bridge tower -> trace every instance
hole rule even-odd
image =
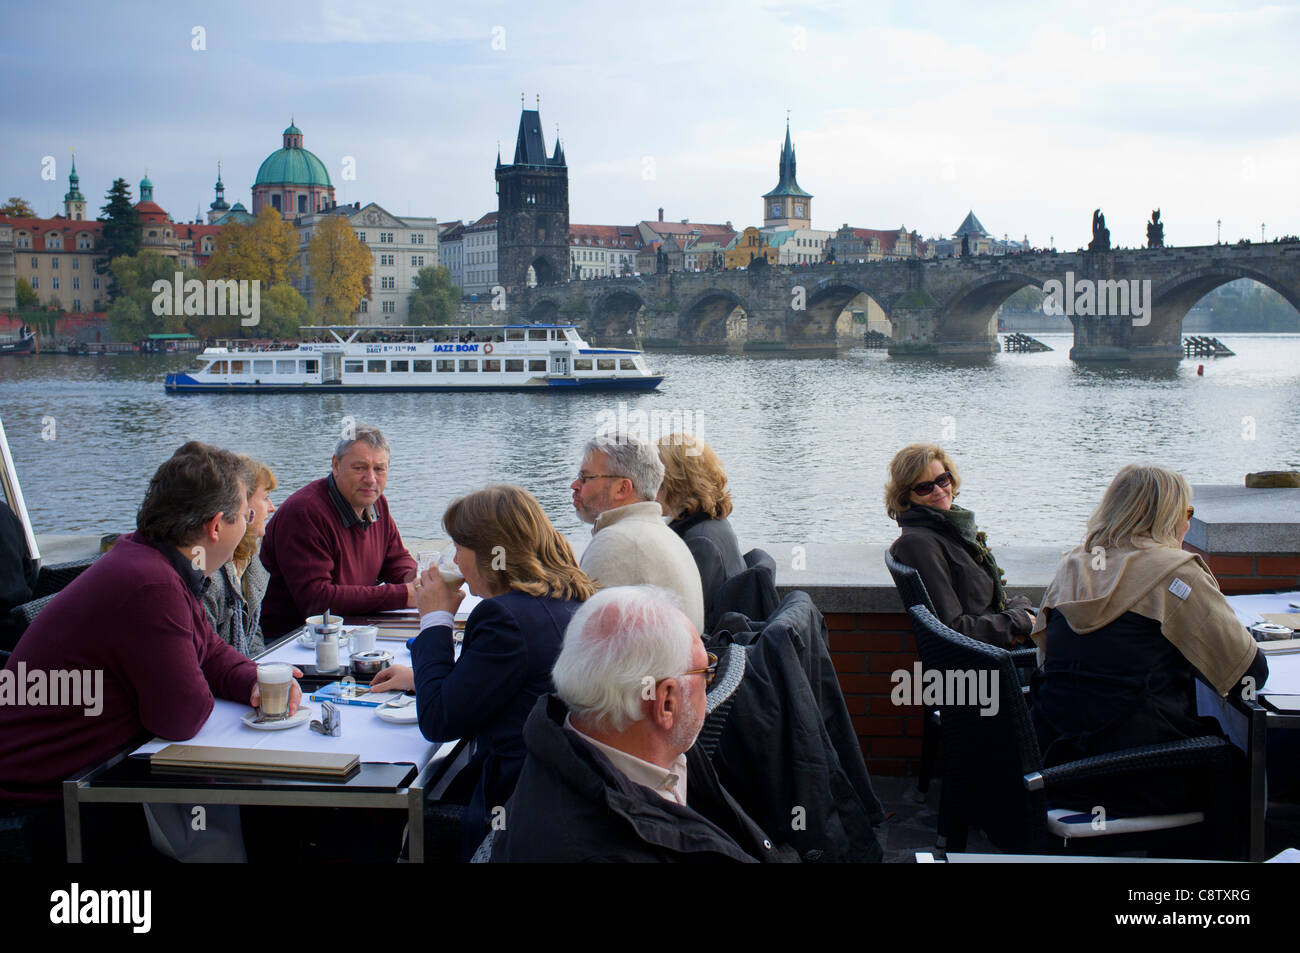
[[[539,110],[524,110],[521,115],[514,158],[512,165],[503,165],[499,153],[495,170],[499,205],[497,226],[498,280],[505,287],[520,290],[527,286],[528,272],[531,266],[537,284],[541,285],[564,281],[568,276],[569,205],[567,163],[557,136],[553,154],[547,157]]]

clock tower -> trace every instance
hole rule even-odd
[[[811,200],[813,196],[800,188],[796,180],[796,158],[790,135],[789,124],[787,119],[787,131],[780,159],[778,185],[763,196],[764,214],[763,212],[764,230],[811,229]]]

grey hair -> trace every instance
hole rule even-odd
[[[334,457],[341,459],[349,450],[353,443],[360,442],[385,453],[390,453],[389,445],[379,428],[365,424],[357,423],[342,436],[336,445],[334,452]]]
[[[690,668],[695,631],[673,594],[653,586],[629,586],[601,590],[585,602],[572,617],[552,673],[556,692],[569,708],[572,716],[593,722],[598,729],[618,732],[644,717],[645,691],[659,681],[685,673]]]
[[[655,500],[664,478],[665,469],[656,446],[629,433],[621,431],[611,435],[600,435],[588,441],[584,449],[584,458],[596,451],[606,454],[614,475],[625,477],[630,480],[637,495],[647,501]]]

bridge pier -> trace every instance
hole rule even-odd
[[[1163,332],[1158,334],[1143,333],[1145,326],[1134,327],[1132,318],[1127,316],[1093,317],[1075,316],[1071,319],[1075,326],[1075,342],[1069,353],[1070,360],[1086,363],[1134,362],[1180,360],[1184,357],[1181,341],[1181,320],[1171,320],[1168,316],[1160,315],[1158,306],[1149,326],[1162,328]]]

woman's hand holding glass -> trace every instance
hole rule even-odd
[[[454,615],[465,596],[459,585],[453,586],[444,581],[438,567],[434,565],[420,574],[415,581],[415,593],[418,610],[421,616],[436,611],[446,611]]]

